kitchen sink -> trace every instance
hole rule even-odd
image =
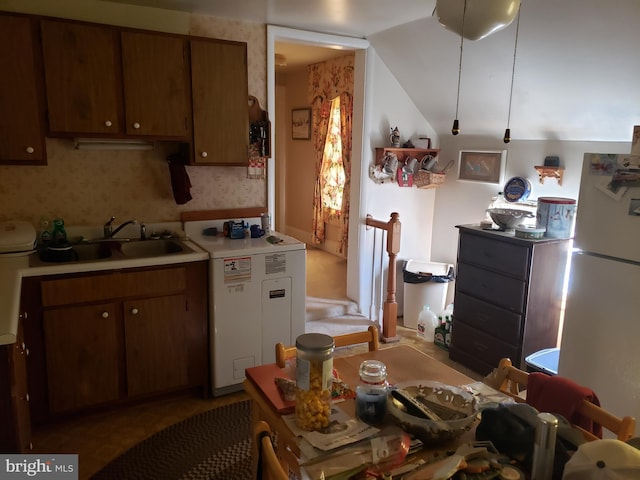
[[[71,249],[60,252],[43,251],[36,255],[31,256],[30,261],[31,266],[46,265],[54,263],[105,262],[120,260],[131,260],[143,258],[162,257],[169,255],[185,253],[193,253],[192,249],[177,239],[139,240],[115,240],[103,240],[87,243],[73,245]]]

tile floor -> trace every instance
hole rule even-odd
[[[97,413],[37,428],[33,433],[34,453],[79,453],[80,480],[88,479],[110,461],[139,442],[170,425],[203,411],[246,398],[246,394],[240,392],[219,398],[202,398],[201,394],[187,394],[123,408],[110,412]],[[309,296],[336,299],[346,299],[346,260],[310,247],[308,254],[308,271],[307,292]],[[479,375],[449,360],[447,352],[417,337],[414,330],[405,328],[399,325],[398,330],[401,342],[410,344],[463,372],[473,378],[480,379]],[[390,348],[394,344],[381,344],[381,348]]]

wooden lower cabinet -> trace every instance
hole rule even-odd
[[[26,359],[28,351],[24,342],[22,323],[20,320],[15,344],[0,345],[0,379],[2,379],[2,387],[0,391],[0,452],[6,453],[21,452],[27,452],[32,449],[29,407],[29,397],[27,383],[27,376]]]
[[[66,412],[98,404],[114,401],[120,397],[120,348],[119,317],[115,303],[84,306],[76,306],[47,311],[43,313],[49,406],[52,413]]]
[[[26,339],[35,349],[28,362],[29,388],[32,393],[31,416],[35,426],[60,416],[101,408],[112,408],[124,402],[197,387],[206,395],[209,390],[208,319],[208,292],[207,261],[150,268],[39,277],[27,280],[39,286],[39,314],[27,323]]]
[[[127,395],[134,396],[156,392],[188,385],[188,364],[186,330],[183,320],[186,310],[186,299],[184,294],[157,298],[145,299],[125,302],[124,307],[125,352],[127,381]]]

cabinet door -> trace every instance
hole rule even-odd
[[[194,157],[192,161],[197,165],[247,165],[249,140],[247,60],[246,44],[240,43],[191,40],[191,59],[194,127]]]
[[[188,385],[188,365],[186,329],[187,316],[185,294],[129,301],[124,302],[125,343],[127,374],[127,392],[129,396],[151,393]]]
[[[0,450],[6,452],[24,452],[31,450],[31,428],[29,410],[29,399],[27,387],[26,357],[27,351],[23,338],[21,321],[19,322],[16,343],[7,345],[0,345],[0,399]]]
[[[43,117],[42,86],[39,80],[41,71],[38,67],[37,58],[39,51],[36,46],[33,21],[27,17],[4,15],[0,14],[0,63],[3,68],[0,77],[0,164],[46,164],[45,142],[43,128]]]
[[[68,307],[44,312],[44,329],[49,398],[49,405],[52,413],[66,412],[116,400],[120,397],[120,382],[119,363],[121,356],[119,349],[118,319],[115,304],[108,304]]]
[[[26,358],[28,354],[28,349],[25,343],[22,322],[19,323],[16,341],[12,349],[13,353],[12,358],[13,371],[12,392],[14,414],[16,429],[16,440],[20,451],[28,451],[32,449],[31,438],[31,425],[29,409],[29,400],[27,376],[27,363]]]
[[[126,121],[126,133],[133,135],[148,135],[186,140],[190,132],[191,118],[189,74],[186,39],[167,35],[125,31],[121,32]]]
[[[51,20],[42,20],[41,26],[48,110],[49,130],[51,134],[62,133],[88,133],[105,134],[122,132],[122,110],[121,74],[118,31],[113,28],[102,26]]]

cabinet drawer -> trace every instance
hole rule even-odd
[[[183,266],[178,268],[172,268],[144,271],[125,273],[122,274],[121,282],[123,286],[123,291],[122,296],[127,297],[150,295],[163,295],[171,293],[180,292],[186,290],[186,270]]]
[[[42,303],[44,307],[100,301],[115,298],[154,295],[162,295],[186,290],[186,271],[184,267],[133,272],[118,272],[101,275],[91,275],[73,278],[68,278],[53,280],[46,280],[42,282]]]
[[[529,247],[522,246],[469,234],[462,233],[460,237],[458,261],[485,267],[524,280],[528,278],[529,266]]]
[[[456,292],[463,292],[469,295],[515,312],[524,313],[524,304],[526,293],[526,283],[522,281],[463,263],[458,263],[458,274],[456,282]]]
[[[521,336],[522,315],[500,308],[488,303],[478,300],[463,293],[459,292],[455,297],[454,315],[456,320],[460,320],[469,325],[511,344],[519,344]]]
[[[41,285],[42,297],[42,303],[43,307],[99,301],[114,298],[119,296],[121,288],[118,282],[114,280],[114,275],[109,273],[104,275],[95,275],[72,278],[68,278],[52,280],[44,280]]]
[[[493,367],[497,367],[501,358],[511,358],[514,364],[519,363],[520,356],[519,349],[517,345],[511,345],[483,332],[471,327],[460,321],[454,321],[452,336],[452,350],[463,352]]]

